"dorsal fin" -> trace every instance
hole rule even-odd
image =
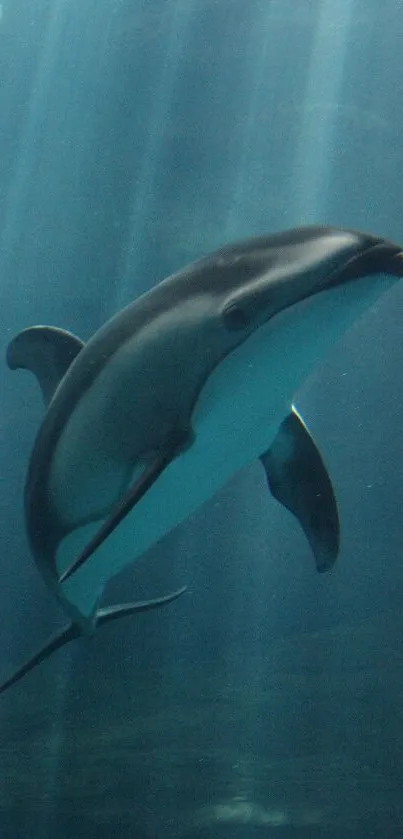
[[[35,326],[26,329],[19,333],[9,344],[7,350],[7,362],[10,369],[26,369],[32,372],[36,377],[40,386],[46,407],[51,400],[59,383],[84,345],[82,341],[71,333],[59,328],[48,326]]]

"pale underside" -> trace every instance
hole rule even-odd
[[[309,374],[326,356],[335,342],[368,306],[396,280],[388,276],[373,276],[357,280],[310,298],[290,308],[259,329],[242,345],[232,352],[216,367],[200,394],[191,422],[195,435],[194,443],[172,462],[117,529],[84,565],[62,585],[63,596],[80,615],[87,617],[92,615],[107,582],[160,540],[214,494],[238,471],[255,460],[270,446],[281,422],[290,410],[294,395]],[[100,526],[100,520],[79,528],[68,535],[60,544],[57,555],[57,566],[59,573],[68,568]],[[114,475],[108,472],[112,496],[116,486],[130,478],[123,463]],[[82,476],[90,490],[92,480],[97,481],[97,473],[89,471],[88,477]],[[63,496],[63,482],[59,491],[59,503]],[[99,451],[98,464],[103,464],[102,452]],[[183,363],[193,363],[188,357]]]

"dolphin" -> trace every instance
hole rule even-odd
[[[138,611],[163,605],[181,594],[184,589],[153,601],[99,608],[102,591],[110,579],[164,537],[223,486],[239,470],[259,458],[272,495],[298,519],[312,549],[318,572],[330,570],[338,554],[340,538],[337,505],[327,469],[304,421],[293,404],[294,393],[345,331],[403,272],[403,248],[380,237],[353,230],[311,226],[255,238],[223,247],[164,280],[109,320],[86,344],[65,330],[41,325],[23,330],[7,346],[8,367],[28,369],[37,377],[47,409],[32,450],[25,488],[25,518],[29,545],[39,571],[70,621],[0,687],[0,693],[66,643],[79,636],[93,633],[100,625]]]

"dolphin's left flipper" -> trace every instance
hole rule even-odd
[[[176,591],[162,597],[149,600],[122,604],[99,609],[96,614],[95,622],[97,627],[126,616],[139,612],[152,610],[168,604],[181,596],[186,591],[187,587],[183,586],[182,588]]]
[[[301,418],[294,409],[282,423],[272,447],[259,458],[265,469],[270,490],[275,498],[295,515],[302,527],[313,551],[318,572],[328,571],[336,560],[339,549],[339,520],[336,502],[331,482],[322,458]]]
[[[80,568],[116,528],[157,479],[175,455],[178,447],[175,446],[157,454],[113,509],[111,513],[72,565],[63,572],[59,579],[61,584]]]

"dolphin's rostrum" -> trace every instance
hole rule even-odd
[[[259,457],[273,496],[297,517],[311,545],[319,572],[331,568],[339,551],[339,521],[334,493],[325,465],[303,421],[292,404],[293,395],[324,354],[366,308],[403,273],[402,247],[366,233],[327,227],[307,227],[230,245],[196,262],[156,286],[110,320],[85,345],[70,333],[51,327],[26,328],[9,344],[7,357],[10,368],[27,368],[37,376],[47,409],[33,449],[25,487],[25,517],[30,546],[38,569],[70,618],[70,624],[0,687],[3,691],[63,644],[117,617],[163,604],[180,595],[181,590],[158,600],[99,609],[99,601],[106,582],[170,531],[222,486],[238,470]]]

